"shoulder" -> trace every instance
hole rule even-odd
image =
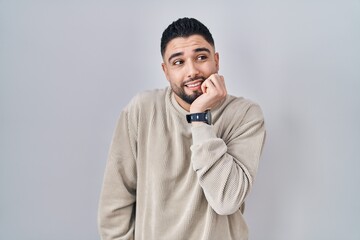
[[[163,103],[166,96],[167,91],[166,87],[165,89],[157,89],[144,91],[137,94],[132,98],[130,102],[127,106],[125,110],[129,111],[145,109],[148,109]]]
[[[122,119],[123,119],[128,123],[129,129],[134,135],[137,135],[139,125],[145,127],[149,122],[149,120],[156,110],[157,109],[161,108],[162,105],[164,105],[164,99],[166,95],[166,89],[158,89],[154,90],[150,90],[141,92],[135,95],[121,112]]]

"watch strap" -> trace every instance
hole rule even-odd
[[[188,123],[197,122],[204,122],[208,124],[212,124],[210,122],[210,112],[208,110],[205,112],[197,113],[187,114],[186,117]]]

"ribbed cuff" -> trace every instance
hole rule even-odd
[[[205,124],[201,124],[201,125],[192,126],[191,130],[192,132],[193,142],[194,146],[196,144],[200,144],[212,138],[216,138],[216,134],[215,133],[212,125]]]

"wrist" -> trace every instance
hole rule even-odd
[[[207,125],[207,123],[203,122],[194,122],[196,121],[192,122],[191,124],[193,127],[203,125]]]
[[[208,109],[204,109],[199,107],[192,107],[194,108],[190,107],[189,111],[191,114],[194,113],[201,113],[206,111]]]

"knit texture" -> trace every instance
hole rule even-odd
[[[250,190],[256,174],[265,137],[264,119],[260,107],[251,101],[229,95],[219,107],[211,110],[213,125],[201,124],[194,127],[185,120],[187,112],[178,105],[170,88],[150,91],[136,95],[122,112],[117,123],[109,153],[99,205],[99,232],[103,240],[244,240],[248,239],[248,229],[242,214],[244,201]]]

